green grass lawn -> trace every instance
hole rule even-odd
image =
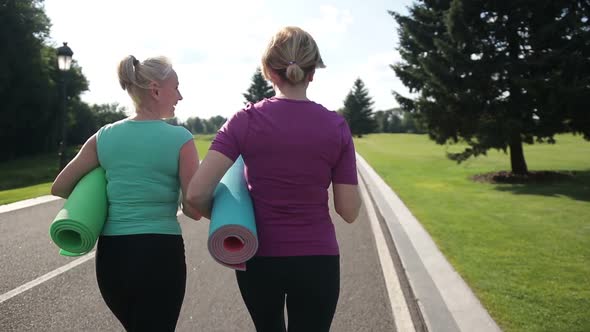
[[[56,154],[44,154],[36,156],[0,163],[0,191],[28,186],[52,181],[54,178],[58,169],[58,159]]]
[[[51,185],[51,181],[55,178],[58,168],[58,158],[56,154],[45,154],[36,156],[0,163],[0,205],[49,194]]]
[[[459,165],[445,157],[446,151],[459,152],[461,147],[437,145],[423,135],[374,134],[355,140],[357,150],[394,190],[428,231],[447,258],[471,287],[492,316],[505,331],[543,331],[590,332],[590,143],[577,136],[566,135],[558,136],[556,145],[541,145],[525,146],[525,156],[530,170],[576,170],[573,180],[557,183],[520,185],[475,183],[468,178],[476,174],[510,169],[509,156],[501,152],[492,151],[486,156],[470,160]]]
[[[50,194],[51,183],[57,174],[58,166],[58,162],[57,155],[53,154],[52,153],[0,163],[0,205]],[[199,153],[201,161],[206,154],[214,135],[198,135],[195,139],[195,144]]]
[[[214,139],[215,135],[196,135],[195,140],[195,144],[197,148],[200,160],[202,161],[206,155],[209,148],[213,139]]]

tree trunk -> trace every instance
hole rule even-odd
[[[509,142],[511,164],[512,174],[523,175],[529,174],[524,155],[522,140],[520,133],[522,126],[518,115],[522,106],[520,102],[521,100],[521,94],[520,89],[516,87],[515,79],[522,77],[521,67],[519,66],[520,44],[520,39],[518,33],[518,22],[514,20],[511,14],[507,12],[508,18],[507,27],[507,36],[508,46],[511,62],[508,70],[510,79],[508,85],[510,94],[509,99],[509,111],[511,115],[509,120],[513,122],[511,136]]]
[[[524,155],[523,146],[520,134],[515,134],[510,141],[509,146],[510,150],[511,168],[513,174],[524,175],[528,174],[528,170]]]

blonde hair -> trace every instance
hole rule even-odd
[[[132,55],[129,55],[119,62],[118,70],[119,82],[122,88],[128,92],[136,107],[140,105],[145,92],[149,89],[151,84],[160,82],[166,79],[172,71],[172,66],[169,60],[165,57],[161,56],[149,58],[141,62]]]
[[[289,83],[293,85],[303,82],[307,74],[311,72],[316,68],[325,68],[324,64],[317,45],[313,38],[310,34],[298,27],[284,27],[273,36],[266,49],[262,57],[262,72],[266,79],[271,80],[270,72],[275,72]]]

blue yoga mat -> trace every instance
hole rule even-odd
[[[258,243],[253,206],[244,176],[244,163],[241,155],[222,178],[215,191],[209,231],[208,246],[209,252],[216,261],[225,266],[239,270],[246,270],[246,261],[253,257],[258,248]]]
[[[49,231],[52,241],[61,249],[60,254],[66,256],[79,256],[87,253],[91,251],[100,235],[106,219],[108,206],[106,190],[106,178],[104,168],[98,167],[87,174],[78,182],[62,208],[57,215],[51,225]]]

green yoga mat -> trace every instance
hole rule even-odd
[[[59,212],[52,223],[49,231],[52,241],[61,249],[60,254],[66,256],[78,256],[86,254],[92,250],[101,232],[107,216],[108,205],[106,191],[106,180],[104,168],[99,167],[91,171],[80,180]]]
[[[246,261],[253,257],[258,248],[258,244],[254,211],[252,203],[244,176],[244,163],[241,155],[224,176],[215,190],[209,231],[208,248],[211,255],[219,264],[238,270],[246,270]]]

